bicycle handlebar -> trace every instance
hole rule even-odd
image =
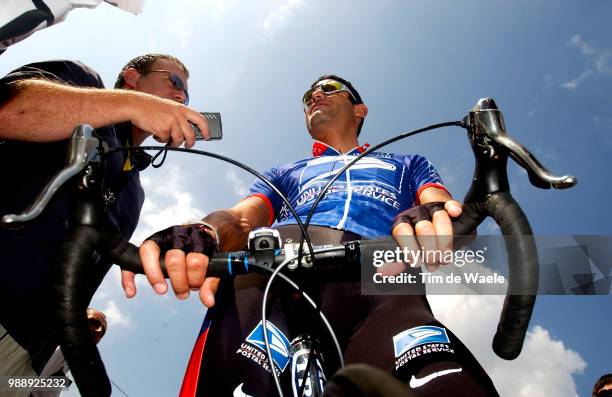
[[[573,176],[554,176],[526,149],[507,134],[503,117],[492,98],[480,99],[463,120],[462,126],[468,130],[468,137],[476,159],[474,178],[464,201],[463,215],[454,225],[455,235],[466,235],[473,230],[489,215],[495,219],[505,236],[519,236],[506,241],[510,270],[508,291],[493,344],[493,349],[502,358],[513,359],[520,353],[537,292],[538,260],[530,226],[523,212],[511,196],[506,172],[508,156],[528,171],[531,183],[540,188],[567,188],[577,184]],[[123,263],[125,269],[138,272],[139,259],[137,248],[121,241],[117,233],[109,232],[102,221],[104,205],[100,188],[100,178],[96,179],[94,169],[100,169],[101,155],[107,148],[94,136],[92,127],[84,125],[76,128],[70,143],[68,164],[43,190],[32,205],[20,215],[6,215],[2,219],[3,226],[28,221],[38,216],[61,185],[81,174],[79,182],[84,189],[81,194],[84,210],[71,235],[62,246],[61,260],[57,267],[54,289],[58,303],[56,313],[61,324],[60,334],[61,346],[82,395],[104,396],[110,394],[110,385],[97,349],[89,334],[79,282],[87,279],[84,269],[90,257],[85,253],[101,249],[116,263]],[[212,258],[208,275],[222,276],[229,263],[233,274],[248,270],[249,260],[247,253],[223,259]],[[344,256],[355,261],[355,250],[374,241],[351,242],[350,249],[344,246]],[[333,267],[326,266],[327,271],[334,273]]]
[[[3,216],[1,222],[6,225],[31,221],[40,215],[46,207],[53,196],[59,189],[63,185],[80,172],[91,162],[100,162],[100,154],[103,150],[101,146],[102,142],[94,136],[94,129],[90,126],[85,124],[77,126],[73,132],[70,143],[68,147],[68,153],[67,164],[65,168],[58,172],[35,199],[31,206],[18,215],[14,214],[8,214]]]
[[[87,264],[91,259],[91,255],[101,238],[101,234],[94,226],[80,225],[73,229],[59,249],[58,264],[54,272],[53,287],[53,293],[56,300],[55,315],[58,321],[58,333],[61,349],[80,391],[82,396],[110,396],[112,391],[103,362],[89,329],[86,313],[86,304],[88,297],[83,296],[82,282],[89,279],[92,266],[82,266],[83,263]]]
[[[493,350],[502,358],[509,360],[516,358],[520,353],[535,301],[539,277],[537,251],[530,226],[522,210],[510,195],[502,192],[489,196],[484,203],[471,203],[464,205],[462,216],[453,222],[453,230],[458,237],[455,242],[455,246],[463,245],[463,235],[469,235],[487,215],[491,215],[500,226],[503,234],[510,237],[506,241],[509,271],[508,282],[508,290],[493,343]],[[209,260],[206,276],[227,279],[251,272],[272,272],[275,267],[289,259],[293,262],[287,266],[289,272],[312,267],[312,256],[314,255],[318,264],[317,277],[320,281],[331,280],[358,280],[361,275],[362,252],[371,251],[372,246],[378,250],[391,251],[398,247],[393,239],[389,237],[383,239],[350,241],[338,246],[325,246],[324,252],[312,252],[306,251],[302,259],[302,264],[298,264],[298,244],[287,244],[284,249],[278,250],[270,263],[259,263],[255,255],[248,251],[240,251],[214,254]],[[118,251],[122,254],[114,259],[117,263],[123,263],[122,268],[137,273],[143,273],[137,247],[121,241]]]
[[[467,234],[472,230],[490,214],[500,227],[503,235],[511,237],[505,239],[509,271],[508,282],[508,289],[492,345],[493,349],[498,356],[507,360],[515,359],[520,354],[535,302],[538,289],[539,271],[537,251],[531,228],[523,211],[509,193],[503,192],[490,194],[483,202],[464,204],[462,216],[453,225],[454,234]]]

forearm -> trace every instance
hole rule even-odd
[[[419,196],[419,203],[424,204],[432,202],[445,202],[452,199],[451,195],[444,189],[439,188],[435,187],[428,187],[423,190]]]
[[[201,220],[205,222],[211,224],[216,227],[219,238],[219,247],[222,252],[233,251],[244,249],[246,245],[249,233],[254,227],[244,218],[241,219],[239,214],[236,213],[231,210],[220,210],[211,213]]]
[[[47,81],[31,79],[14,82],[13,96],[0,107],[0,138],[41,142],[54,141],[68,138],[76,125],[86,123],[91,125],[95,128],[119,122],[130,120],[130,114],[136,100],[144,94],[123,90],[114,90],[74,87]]]
[[[220,237],[219,243],[221,251],[232,251],[244,249],[247,243],[249,232],[255,228],[268,225],[268,219],[269,215],[267,207],[264,201],[258,197],[253,196],[240,201],[237,205],[227,210],[223,210],[212,212],[202,220],[215,226]]]

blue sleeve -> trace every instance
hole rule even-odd
[[[280,210],[283,202],[279,195],[268,185],[258,178],[250,187],[248,193],[247,197],[254,196],[262,198],[268,206],[270,211],[270,224],[274,221]],[[279,169],[275,167],[268,170],[263,174],[266,178],[269,181],[280,190],[281,184]]]
[[[440,188],[448,192],[444,186],[441,178],[438,172],[431,162],[421,155],[414,155],[410,161],[410,166],[411,184],[415,195],[414,200],[417,205],[419,202],[419,194],[426,188],[432,186]]]

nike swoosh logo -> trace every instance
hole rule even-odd
[[[234,390],[233,395],[233,397],[254,397],[250,395],[248,395],[242,391],[243,383],[242,383]]]
[[[459,368],[455,369],[450,369],[432,373],[422,378],[417,378],[413,375],[410,380],[409,384],[411,388],[417,388],[421,386],[438,377],[449,374],[454,373],[461,372],[463,368]]]

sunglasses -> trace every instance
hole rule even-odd
[[[160,72],[167,73],[168,77],[168,78],[176,89],[183,92],[185,95],[185,99],[183,103],[184,105],[188,105],[189,101],[189,96],[188,91],[185,84],[181,78],[175,74],[174,74],[167,70],[163,70],[161,69],[159,70],[150,70],[146,71],[146,73],[155,72]]]
[[[341,92],[347,92],[350,96],[351,102],[356,103],[357,101],[355,97],[348,87],[341,83],[337,81],[328,79],[329,80],[323,80],[307,91],[304,95],[302,99],[302,103],[305,111],[308,108],[312,100],[312,96],[316,90],[321,90],[326,96],[329,95]]]

